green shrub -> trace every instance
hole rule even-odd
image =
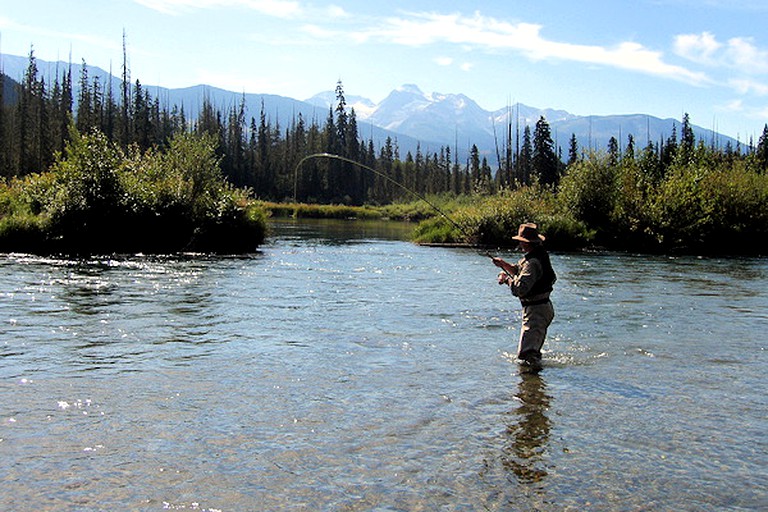
[[[13,213],[9,215],[5,215],[0,218],[0,251],[5,252],[22,252],[33,253],[41,251],[45,247],[48,238],[47,233],[49,225],[49,220],[46,216],[20,213]]]
[[[520,224],[526,222],[535,222],[546,235],[549,248],[567,250],[580,248],[589,244],[595,233],[587,229],[586,225],[566,213],[559,212],[551,190],[537,186],[531,186],[501,193],[495,196],[475,196],[472,203],[458,208],[449,213],[450,220],[440,216],[421,222],[415,232],[415,241],[422,243],[466,243],[476,245],[499,247],[514,247],[518,243],[511,238],[516,235]]]
[[[738,251],[738,252],[764,254],[768,251],[768,175],[755,173],[744,168],[740,165],[714,169],[702,169],[694,164],[674,169],[660,186],[653,207],[659,236],[665,249],[711,253]]]
[[[27,250],[72,253],[207,251],[224,252],[242,252],[254,250],[263,241],[266,230],[266,215],[249,197],[249,191],[235,189],[222,177],[211,137],[185,134],[173,138],[166,153],[130,151],[126,154],[99,133],[82,136],[74,133],[65,153],[55,164],[50,172],[14,181],[0,189],[0,246],[5,250]]]
[[[603,154],[592,154],[587,158],[569,166],[559,185],[558,196],[561,206],[578,220],[599,231],[610,231],[616,206],[618,192],[617,188],[617,168],[612,165],[608,156]]]

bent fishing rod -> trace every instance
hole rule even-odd
[[[369,171],[376,175],[397,186],[424,202],[460,231],[466,240],[470,240],[473,235],[441,209],[422,195],[387,175],[377,170],[372,167],[347,157],[325,152],[320,153],[315,153],[305,156],[297,163],[294,173],[294,200],[296,203],[297,197],[298,174],[301,167],[306,161],[317,158],[324,158],[331,159],[347,163]],[[486,251],[483,255],[493,259],[494,257],[491,253]],[[501,268],[508,277],[513,277],[506,269]]]

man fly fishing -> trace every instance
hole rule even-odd
[[[518,241],[524,254],[517,264],[511,264],[498,257],[493,258],[493,264],[502,269],[498,276],[498,282],[509,286],[513,295],[519,298],[522,306],[522,323],[518,347],[517,356],[523,365],[532,371],[541,371],[541,350],[545,340],[548,328],[554,317],[554,309],[549,297],[556,279],[549,256],[543,245],[545,237],[539,234],[537,224],[525,223],[519,226],[518,234],[512,238]]]

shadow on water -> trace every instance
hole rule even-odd
[[[546,383],[538,373],[521,372],[517,392],[515,397],[519,403],[518,407],[508,413],[509,422],[506,428],[501,462],[504,468],[512,473],[520,484],[535,484],[541,482],[548,474],[544,460],[548,445],[552,423],[547,414],[550,406],[551,396],[547,393]]]

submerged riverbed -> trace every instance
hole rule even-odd
[[[0,255],[0,510],[406,510],[765,510],[768,506],[768,424],[765,388],[768,305],[768,260],[646,257],[617,254],[554,254],[552,260],[559,277],[553,297],[557,314],[545,347],[544,370],[538,375],[519,374],[514,358],[520,314],[516,300],[495,283],[496,269],[487,257],[470,250],[420,247],[405,241],[408,224],[284,220],[274,224],[270,243],[246,257],[138,256],[78,260]]]

